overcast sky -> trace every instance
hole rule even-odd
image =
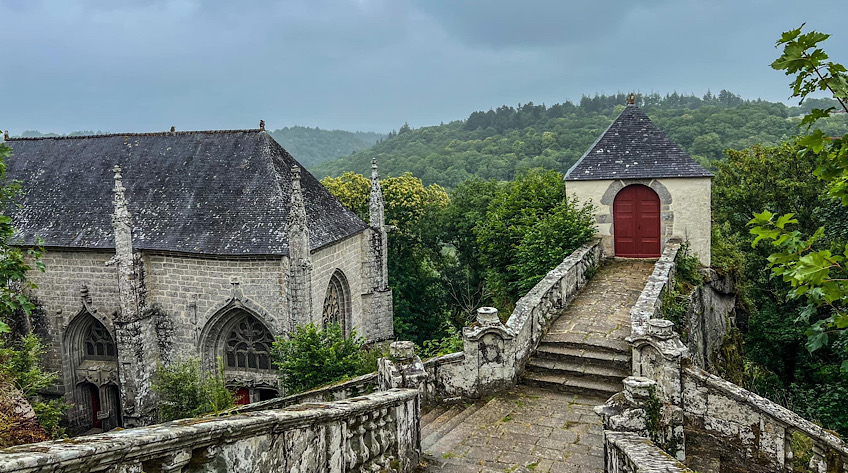
[[[0,0],[0,95],[0,127],[16,134],[29,129],[62,133],[74,130],[141,131],[238,128],[255,128],[263,118],[270,129],[299,125],[332,129],[389,131],[408,121],[414,128],[464,118],[472,111],[527,102],[554,104],[586,94],[625,92],[703,92],[725,88],[749,98],[785,101],[789,95],[788,78],[768,66],[779,53],[773,46],[781,32],[807,22],[808,27],[834,35],[824,45],[834,59],[848,65],[848,0],[301,0],[282,1],[148,0]]]

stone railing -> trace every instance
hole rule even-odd
[[[607,473],[694,473],[693,471],[659,448],[650,439],[631,433],[605,431],[605,461]]]
[[[189,419],[66,440],[37,443],[0,450],[0,472],[84,472],[99,471],[121,473],[201,471],[253,472],[260,471],[312,472],[411,472],[417,467],[419,459],[419,403],[416,391],[396,389],[326,404],[304,404],[280,410],[266,410],[225,417],[210,417]]]
[[[648,327],[648,321],[659,316],[662,309],[662,296],[668,289],[675,273],[675,259],[681,246],[680,242],[669,242],[658,260],[655,264],[653,273],[649,278],[635,305],[630,309],[631,321],[631,336],[646,334]]]
[[[735,450],[746,464],[756,464],[763,471],[794,471],[793,466],[796,454],[792,447],[792,438],[797,435],[808,438],[812,444],[811,458],[807,466],[811,472],[820,473],[832,472],[848,473],[848,447],[841,439],[786,408],[742,388],[717,376],[708,373],[684,361],[682,373],[686,439],[692,455],[698,455],[703,450],[711,451],[719,448]]]
[[[502,323],[495,308],[487,307],[479,308],[476,323],[463,329],[464,351],[433,358],[422,363],[412,352],[407,359],[402,356],[395,365],[386,364],[380,373],[381,379],[385,378],[388,386],[416,387],[421,391],[424,402],[445,401],[479,398],[513,386],[522,374],[526,363],[553,321],[583,287],[602,258],[602,246],[599,239],[594,239],[576,250],[551,271],[532,289],[518,301],[514,310],[506,323]],[[408,378],[424,385],[396,384]]]
[[[697,471],[748,472],[795,472],[798,455],[793,450],[793,437],[805,437],[812,446],[811,457],[805,466],[815,473],[848,473],[848,448],[842,440],[791,411],[719,377],[697,368],[671,322],[661,318],[662,295],[674,276],[674,258],[678,247],[668,247],[659,261],[637,304],[631,310],[633,332],[628,339],[632,346],[632,376],[624,380],[625,391],[612,397],[595,411],[604,418],[605,442],[609,460],[610,451],[623,450],[621,439],[642,438],[642,443],[650,442]],[[616,463],[608,463],[608,471],[650,471],[651,461],[632,455],[622,460],[624,452],[617,452]],[[616,464],[624,470],[609,469]],[[686,471],[670,469],[657,471]]]

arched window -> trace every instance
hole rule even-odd
[[[257,370],[272,370],[270,355],[273,337],[266,327],[252,315],[246,314],[232,325],[227,336],[225,348],[226,358],[226,364],[227,368]]]
[[[349,328],[350,302],[350,292],[346,277],[340,270],[336,270],[329,282],[323,305],[323,317],[322,323],[325,328],[329,325],[335,323],[340,325],[344,334],[347,335]]]
[[[92,318],[90,326],[84,342],[84,359],[99,360],[114,360],[116,357],[115,345],[109,333],[102,323]]]

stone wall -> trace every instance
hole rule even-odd
[[[660,198],[661,208],[661,233],[664,249],[668,242],[674,239],[689,241],[693,252],[697,255],[704,266],[710,266],[711,256],[711,221],[709,217],[711,210],[711,178],[672,178],[578,181],[566,181],[568,194],[575,194],[583,202],[593,202],[596,206],[597,235],[603,240],[605,254],[614,255],[613,205],[616,194],[627,185],[640,184],[647,186],[654,190]]]
[[[326,404],[304,404],[281,410],[265,410],[227,417],[196,418],[78,438],[72,442],[62,441],[43,442],[0,450],[0,473],[105,471],[119,473],[164,472],[278,472],[329,473],[382,471],[409,472],[417,468],[420,451],[420,415],[417,392],[409,390],[392,390]]]
[[[287,324],[288,310],[283,299],[284,273],[282,258],[216,258],[161,254],[145,254],[144,258],[147,290],[147,304],[161,310],[173,322],[173,328],[168,334],[162,333],[170,339],[162,341],[171,346],[172,358],[182,356],[198,356],[202,330],[210,320],[222,310],[234,296],[245,301],[251,301],[252,308],[274,334],[281,334],[288,330]]]
[[[704,283],[695,288],[689,299],[689,303],[683,324],[687,334],[686,343],[691,358],[698,367],[708,370],[712,370],[717,359],[717,355],[728,341],[728,335],[731,329],[736,326],[736,283],[727,276],[722,276],[712,269],[708,269],[704,271],[705,278]]]
[[[516,306],[506,323],[501,323],[496,310],[492,308],[480,308],[476,323],[463,329],[464,348],[462,352],[442,356],[426,361],[423,366],[426,370],[426,386],[421,388],[426,402],[479,398],[513,386],[522,374],[526,363],[553,321],[574,298],[586,283],[603,256],[600,240],[595,239],[576,250],[545,276],[539,283],[517,302]]]

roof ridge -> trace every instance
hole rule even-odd
[[[27,141],[50,140],[67,140],[76,139],[99,138],[122,136],[129,137],[158,136],[190,135],[193,134],[223,134],[232,133],[263,132],[265,130],[257,129],[225,129],[221,130],[197,130],[177,131],[147,132],[113,133],[106,133],[86,135],[76,135],[28,137],[10,137],[7,141]]]

